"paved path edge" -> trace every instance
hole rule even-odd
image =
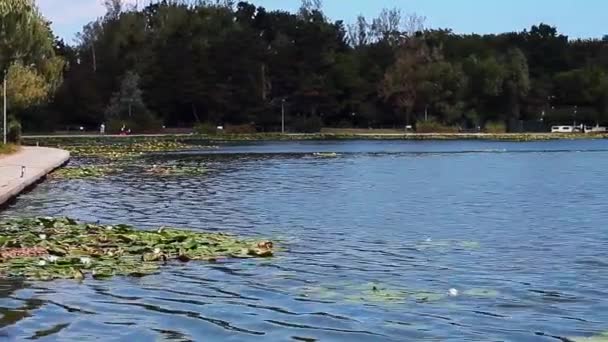
[[[12,199],[18,196],[25,190],[34,185],[46,177],[51,172],[67,163],[70,158],[70,152],[56,148],[38,147],[21,147],[20,151],[0,159],[0,167],[9,163],[18,163],[26,167],[24,177],[10,181],[4,188],[0,189],[0,207]]]

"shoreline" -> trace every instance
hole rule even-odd
[[[285,134],[275,133],[229,134],[208,135],[196,134],[155,134],[113,135],[86,134],[76,135],[26,135],[22,137],[25,144],[41,144],[45,141],[57,142],[62,141],[95,140],[133,140],[144,139],[174,140],[187,141],[200,140],[214,142],[281,141],[307,141],[356,140],[400,140],[409,141],[432,140],[476,140],[499,141],[517,141],[521,142],[530,141],[565,140],[587,140],[608,139],[608,133],[598,134],[570,133],[375,133],[289,133]]]
[[[22,146],[20,150],[12,154],[0,158],[0,206],[2,206],[23,192],[43,179],[51,172],[68,162],[70,158],[70,153],[64,150],[44,147],[32,147]]]

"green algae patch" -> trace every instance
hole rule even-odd
[[[213,262],[221,259],[238,258],[264,258],[273,256],[273,243],[269,241],[257,241],[240,239],[231,235],[220,233],[204,233],[187,230],[168,228],[160,228],[154,231],[139,230],[127,225],[102,225],[81,223],[68,218],[23,218],[0,221],[0,277],[17,277],[35,281],[42,281],[58,279],[83,279],[90,276],[99,280],[116,276],[144,276],[158,272],[161,266],[176,262],[204,261]]]

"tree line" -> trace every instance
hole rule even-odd
[[[43,51],[29,51],[18,58],[14,44],[0,47],[0,67],[9,72],[10,112],[30,130],[50,130],[73,126],[97,127],[104,121],[111,127],[127,125],[135,130],[202,125],[249,125],[260,131],[280,130],[282,109],[286,112],[288,128],[294,131],[315,131],[321,127],[402,128],[406,125],[468,128],[499,127],[518,127],[512,123],[531,123],[540,126],[577,121],[589,124],[608,123],[608,39],[570,39],[553,26],[540,24],[519,32],[483,35],[454,33],[448,29],[425,28],[425,18],[395,9],[384,9],[377,18],[358,17],[355,23],[332,21],[324,14],[320,1],[304,0],[296,13],[278,10],[270,11],[247,2],[199,0],[195,1],[163,0],[141,8],[129,7],[119,0],[106,0],[107,14],[84,27],[74,45],[53,38],[47,22],[39,15],[38,39],[44,39]],[[3,25],[1,35],[14,39],[26,39]]]

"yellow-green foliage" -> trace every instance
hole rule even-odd
[[[8,83],[7,92],[8,98],[11,108],[22,109],[43,103],[48,98],[51,88],[51,84],[35,69],[29,66],[25,66],[18,61],[10,66],[8,72]]]

